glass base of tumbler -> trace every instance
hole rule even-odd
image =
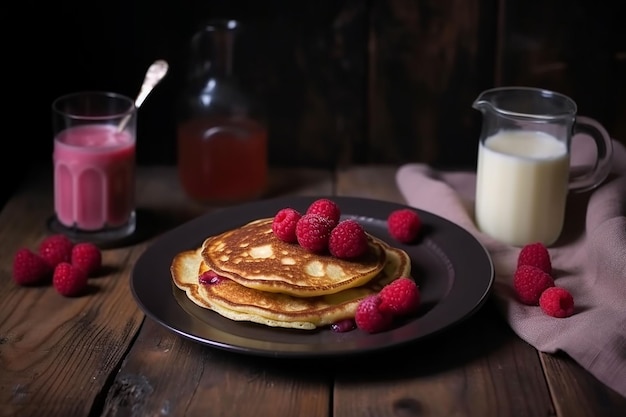
[[[49,218],[47,222],[48,229],[53,233],[60,233],[65,235],[76,243],[79,242],[90,242],[95,244],[100,247],[109,247],[120,246],[129,243],[135,233],[137,221],[135,212],[133,211],[127,223],[117,228],[110,228],[94,231],[89,231],[81,230],[75,227],[69,227],[62,224],[55,215]]]

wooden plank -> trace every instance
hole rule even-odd
[[[169,414],[179,416],[236,416],[269,415],[325,417],[329,410],[331,378],[320,369],[308,367],[304,364],[274,359],[262,359],[213,349],[181,338],[150,319],[146,319],[139,335],[108,393],[103,414],[122,416]]]
[[[393,163],[415,161],[448,166],[472,166],[475,162],[475,151],[480,129],[479,114],[470,107],[480,91],[491,85],[494,71],[492,60],[495,47],[495,1],[461,0],[391,0],[372,3],[368,86],[369,142],[355,162]]]
[[[330,402],[330,377],[320,368],[308,367],[288,361],[254,358],[202,346],[179,337],[150,319],[146,319],[137,339],[130,350],[107,395],[103,411],[104,415],[156,415],[166,410],[177,415],[212,415],[219,416],[242,415],[294,415],[327,416]],[[159,213],[170,213],[165,217],[180,220],[200,212],[202,206],[194,207],[180,191],[173,167],[144,169],[140,184],[143,206]],[[272,171],[268,196],[283,195],[329,195],[334,190],[330,171],[281,169]],[[163,192],[171,198],[163,200]],[[214,207],[204,207],[210,211]]]
[[[380,164],[376,165],[354,165],[350,167],[339,170],[337,181],[337,191],[338,195],[357,197],[377,199],[404,203],[405,202],[399,190],[395,184],[395,177],[397,169],[397,165]]]
[[[255,57],[253,66],[247,66],[247,78],[252,81],[251,87],[267,104],[270,131],[269,148],[271,164],[282,166],[304,166],[331,167],[343,161],[349,161],[354,151],[363,145],[366,130],[365,113],[366,94],[367,34],[367,2],[363,0],[349,1],[324,1],[312,3],[295,3],[282,1],[274,5],[280,12],[252,22],[255,31],[253,42],[249,42],[249,56]]]
[[[268,198],[291,195],[304,195],[308,196],[325,195],[330,195],[334,193],[334,179],[331,172],[323,169],[309,168],[283,168],[278,167],[270,169],[270,183],[268,191],[264,198]]]
[[[622,417],[626,408],[626,398],[620,395],[600,382],[594,377],[564,354],[560,353],[554,355],[541,353],[541,360],[545,371],[547,382],[555,401],[557,416],[582,416]]]
[[[48,232],[44,223],[52,211],[51,180],[47,170],[27,182],[7,204],[0,215],[0,228],[3,238],[0,244],[0,263],[4,266],[0,272],[0,297],[3,301],[0,311],[0,353],[2,368],[0,375],[0,410],[2,415],[39,416],[43,414],[50,416],[89,415],[93,403],[97,401],[111,374],[116,370],[142,321],[143,315],[136,305],[128,289],[129,271],[125,266],[133,263],[143,250],[141,245],[125,248],[103,250],[103,269],[98,276],[90,279],[88,293],[82,297],[67,298],[60,295],[49,285],[33,287],[18,287],[12,282],[10,266],[15,252],[23,246],[34,250]]]
[[[553,409],[536,352],[513,335],[510,329],[501,319],[492,302],[488,302],[477,314],[465,322],[446,330],[440,335],[399,348],[361,359],[361,363],[354,362],[340,370],[335,384],[334,399],[334,415],[349,416],[375,415],[380,416],[394,416],[402,413],[418,415],[449,415],[497,417],[507,416],[524,417],[553,414]],[[485,340],[479,344],[466,342],[470,340]]]
[[[502,85],[528,85],[558,91],[570,96],[577,102],[579,114],[595,118],[605,126],[610,134],[621,142],[626,144],[626,34],[619,2],[596,2],[588,0],[546,2],[539,0],[524,1],[514,0],[502,0],[501,50],[498,55],[498,62],[501,72],[498,76]]]
[[[178,179],[176,167],[159,165],[157,166],[143,166],[138,169],[137,192],[138,224],[142,227],[140,231],[141,239],[149,239],[186,222],[196,217],[212,211],[226,208],[229,206],[202,204],[194,201],[185,195]],[[313,168],[307,169],[281,168],[270,168],[267,190],[261,198],[267,199],[291,194],[306,195],[332,194],[332,186],[329,173]]]

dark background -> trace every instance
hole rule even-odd
[[[63,0],[42,7],[30,2],[6,3],[2,6],[3,65],[5,69],[4,115],[9,134],[3,155],[3,202],[32,165],[50,164],[52,147],[50,105],[56,96],[79,90],[109,90],[135,97],[148,66],[159,57],[170,62],[170,72],[139,110],[137,162],[142,165],[175,164],[175,103],[184,81],[189,39],[208,18],[228,17],[242,20],[245,29],[236,46],[241,59],[236,70],[246,88],[264,102],[270,126],[270,161],[271,165],[340,166],[352,163],[395,163],[418,161],[444,167],[473,168],[481,116],[470,106],[481,90],[501,85],[528,85],[556,90],[571,96],[579,104],[579,113],[599,119],[616,139],[626,142],[626,27],[617,2],[582,0],[340,0],[300,1],[185,0],[172,2],[110,0],[106,2]],[[10,174],[17,162],[19,175]]]

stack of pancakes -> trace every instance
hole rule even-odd
[[[404,251],[368,234],[368,249],[364,255],[355,259],[346,260],[327,255],[309,252],[296,243],[286,243],[277,238],[272,231],[272,217],[258,220],[215,236],[208,237],[199,248],[182,252],[176,255],[171,265],[171,274],[175,285],[186,293],[190,300],[201,307],[210,309],[227,318],[239,321],[248,321],[275,327],[313,329],[353,318],[359,301],[369,295],[376,293],[385,285],[399,277],[410,275],[410,259]]]

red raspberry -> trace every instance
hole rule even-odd
[[[322,199],[315,200],[307,209],[305,214],[317,214],[321,216],[326,217],[332,221],[333,227],[337,225],[339,221],[341,213],[338,205],[333,201],[329,199],[325,198],[320,198]]]
[[[379,294],[382,301],[380,305],[380,310],[388,312],[395,316],[401,316],[413,313],[419,308],[421,295],[418,287],[416,283],[413,279],[406,277],[400,277],[383,287]]]
[[[71,252],[74,244],[68,237],[62,234],[56,234],[46,237],[40,244],[38,250],[39,254],[49,263],[53,270],[60,262],[71,262]]]
[[[273,233],[281,240],[290,243],[294,243],[297,241],[296,232],[296,225],[298,221],[302,216],[298,211],[292,208],[284,208],[279,210],[273,219],[272,226]]]
[[[95,244],[87,242],[81,242],[73,246],[71,253],[71,263],[72,265],[83,269],[86,273],[89,276],[96,272],[101,266],[102,262],[102,257],[100,249]]]
[[[552,272],[552,268],[550,255],[547,248],[541,243],[533,243],[524,246],[521,250],[518,256],[518,266],[523,265],[529,265],[537,267],[550,275]]]
[[[12,271],[13,280],[20,285],[31,285],[40,283],[51,276],[52,269],[46,260],[44,260],[41,256],[27,248],[23,248],[18,250],[15,254],[13,262]]]
[[[214,270],[208,270],[199,275],[198,280],[199,284],[206,285],[215,285],[220,283],[227,279],[217,274]]]
[[[53,286],[58,293],[68,297],[80,295],[85,289],[87,285],[87,275],[83,269],[74,266],[67,262],[63,262],[58,264],[54,271],[52,280]]]
[[[296,235],[298,243],[304,248],[309,251],[317,253],[320,253],[328,249],[328,242],[333,225],[330,219],[316,214],[304,214],[296,224]]]
[[[365,253],[368,248],[368,241],[367,236],[363,228],[356,220],[349,219],[340,222],[337,226],[333,228],[330,234],[328,246],[331,254],[336,257],[346,259],[355,258]]]
[[[355,315],[355,322],[358,328],[369,333],[375,333],[386,330],[390,328],[393,320],[392,314],[388,312],[379,310],[379,307],[382,302],[382,298],[377,295],[370,295],[359,302]]]
[[[519,300],[523,303],[529,305],[538,305],[540,297],[543,291],[550,287],[554,287],[554,281],[552,277],[544,271],[536,267],[528,265],[520,265],[514,273],[513,282],[513,288]]]
[[[559,318],[563,318],[571,316],[574,312],[574,299],[570,292],[564,288],[555,286],[544,290],[539,299],[539,304],[542,310],[548,315]]]
[[[344,319],[334,323],[332,323],[330,327],[332,331],[339,333],[349,332],[350,331],[356,328],[356,324],[354,320],[349,318],[348,319]]]
[[[388,230],[391,236],[402,243],[409,243],[415,240],[421,228],[422,222],[417,212],[409,208],[405,209],[399,209],[391,212],[388,218]]]

